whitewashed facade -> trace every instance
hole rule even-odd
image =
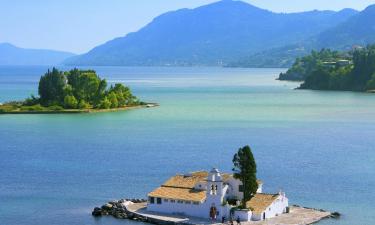
[[[271,195],[262,193],[262,183],[258,181],[258,190],[253,202],[249,201],[249,209],[239,211],[231,210],[234,206],[226,203],[237,198],[237,203],[242,199],[243,195],[241,191],[242,182],[235,178],[230,174],[221,174],[217,169],[213,169],[209,172],[201,171],[183,175],[177,175],[171,178],[161,186],[148,194],[147,210],[155,212],[191,216],[205,218],[212,218],[214,214],[219,222],[224,215],[227,219],[231,217],[235,219],[239,217],[241,221],[262,220],[276,216],[286,212],[288,205],[288,200],[283,193]]]

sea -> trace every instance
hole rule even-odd
[[[110,83],[124,83],[143,101],[160,103],[159,107],[107,113],[36,115],[0,115],[0,225],[93,225],[138,224],[142,223],[108,217],[93,218],[90,210],[111,200],[125,198],[146,198],[147,194],[173,175],[217,167],[220,171],[231,172],[233,155],[242,146],[249,145],[254,153],[257,165],[257,175],[264,183],[264,191],[270,193],[285,192],[291,204],[340,212],[342,216],[338,219],[321,220],[320,225],[375,225],[375,95],[366,93],[296,90],[300,83],[275,80],[279,74],[287,69],[258,69],[187,67],[90,67]],[[52,66],[0,66],[0,102],[24,99],[32,94],[36,95],[39,78]],[[57,66],[62,71],[72,68]]]

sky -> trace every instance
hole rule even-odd
[[[104,43],[117,37],[125,36],[127,33],[136,31],[151,21],[155,17],[165,12],[182,8],[192,8],[218,1],[216,0],[65,0],[61,1],[55,0],[0,0],[0,43],[5,42],[11,43],[17,46],[26,48],[49,49],[67,51],[75,53],[84,53],[96,46]],[[339,10],[345,8],[353,8],[358,10],[362,10],[370,4],[375,4],[375,0],[242,0],[256,6],[276,12],[296,12],[312,10],[316,9],[321,10]]]

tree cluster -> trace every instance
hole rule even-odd
[[[299,88],[305,89],[328,90],[364,91],[375,90],[375,45],[371,45],[364,48],[355,50],[350,53],[351,57],[351,64],[344,66],[327,66],[326,64],[318,63],[308,71],[305,81]]]
[[[291,80],[302,81],[306,79],[317,67],[326,65],[330,63],[334,63],[341,59],[349,59],[352,57],[346,53],[341,53],[337,51],[332,51],[329,49],[323,49],[320,51],[312,51],[311,54],[300,58],[297,58],[291,68],[285,73],[281,73],[278,80]]]
[[[24,105],[33,105],[40,104],[45,107],[58,106],[68,109],[78,109],[95,108],[102,109],[117,108],[127,106],[136,105],[140,103],[138,99],[134,96],[132,94],[129,88],[119,83],[107,88],[107,83],[105,79],[101,79],[94,70],[81,70],[75,69],[65,72],[60,71],[54,67],[51,72],[49,69],[48,72],[40,78],[38,90],[39,98],[32,96],[25,101]]]

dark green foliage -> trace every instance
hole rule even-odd
[[[82,70],[74,69],[67,72],[62,72],[53,67],[52,71],[48,71],[45,75],[41,77],[39,84],[39,91],[40,99],[32,96],[24,101],[23,106],[32,106],[40,104],[45,107],[51,106],[62,107],[66,109],[77,109],[99,108],[103,109],[123,107],[140,103],[137,98],[133,96],[129,88],[121,84],[116,84],[107,90],[107,83],[105,79],[101,79],[94,70]]]
[[[233,166],[234,177],[242,182],[243,186],[243,194],[242,207],[245,208],[246,206],[246,202],[252,198],[256,192],[258,188],[256,173],[257,172],[255,160],[251,150],[249,146],[245,146],[239,149],[237,153],[234,155],[233,160],[234,168]]]
[[[352,64],[344,66],[332,66],[319,63],[309,69],[306,68],[308,64],[302,64],[301,68],[307,72],[305,82],[299,88],[305,89],[328,90],[336,90],[359,91],[369,91],[375,89],[375,44],[362,49],[358,49],[350,53],[351,57]],[[295,68],[290,69],[295,71]]]
[[[375,72],[372,76],[371,80],[368,81],[366,85],[366,89],[369,90],[375,90]]]
[[[38,92],[40,96],[40,101],[43,106],[47,106],[57,104],[63,102],[65,90],[64,89],[66,86],[67,80],[63,73],[55,68],[53,68],[52,71],[48,70],[48,71],[45,75],[40,78]]]
[[[305,80],[307,76],[313,72],[318,66],[322,66],[324,63],[335,62],[341,59],[348,59],[350,56],[341,53],[337,51],[332,51],[328,49],[323,49],[320,51],[312,51],[310,55],[305,56],[301,58],[297,58],[294,63],[292,67],[285,73],[281,73],[278,80],[294,80],[298,81]]]
[[[31,97],[25,99],[25,102],[24,100],[23,105],[28,106],[30,106],[35,105],[40,103],[40,99],[36,97],[33,95],[31,95]]]

